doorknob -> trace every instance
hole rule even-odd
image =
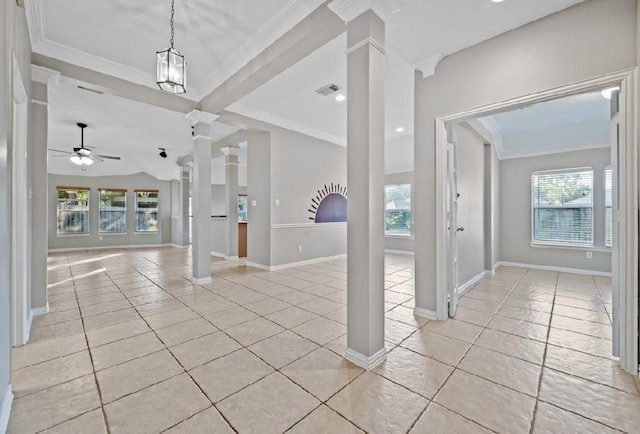
[[[458,227],[456,230],[456,231],[461,232],[465,231],[464,230],[464,227]]]

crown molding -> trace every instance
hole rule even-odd
[[[301,21],[323,4],[326,0],[290,0],[281,13],[269,20],[262,28],[228,59],[197,86],[196,94],[203,98],[217,88],[241,68],[285,34]]]
[[[41,42],[46,39],[46,28],[44,16],[44,0],[29,0],[25,5],[27,24],[30,41],[33,49]]]
[[[260,121],[303,134],[322,140],[341,146],[346,147],[348,142],[345,138],[339,137],[293,121],[238,103],[234,103],[225,110],[235,113]]]
[[[32,64],[31,67],[32,77],[32,81],[43,84],[48,85],[57,85],[60,83],[60,79],[61,75],[60,72],[52,69],[37,65]]]
[[[422,73],[423,79],[434,75],[437,67],[444,57],[442,53],[439,52],[434,55],[420,61],[415,64],[414,68]]]
[[[386,23],[391,17],[395,13],[400,10],[401,5],[399,0],[333,0],[327,6],[341,19],[346,23],[351,21],[366,11],[371,10],[381,19]]]
[[[217,120],[221,116],[214,114],[198,110],[193,110],[185,115],[192,123],[192,125],[199,123],[211,124]]]

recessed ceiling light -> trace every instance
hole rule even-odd
[[[492,2],[497,3],[503,2],[505,0],[492,0]]]
[[[601,93],[603,97],[609,100],[612,98],[612,93],[615,91],[619,91],[620,89],[620,87],[616,86],[617,87],[613,87],[605,89],[602,90]]]
[[[400,133],[404,132],[404,127],[400,126],[398,127],[397,127],[395,131],[398,133]]]
[[[340,93],[336,95],[335,100],[339,102],[345,101],[346,100],[346,96],[344,94]]]

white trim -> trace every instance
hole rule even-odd
[[[7,387],[0,412],[0,433],[5,433],[8,427],[9,419],[11,411],[14,395],[12,391],[11,382],[7,386]]]
[[[329,9],[333,11],[336,15],[346,23],[351,21],[359,16],[367,10],[372,10],[382,21],[386,22],[390,19],[392,15],[399,11],[401,6],[399,0],[333,0],[328,5]]]
[[[168,245],[174,248],[178,248],[183,249],[190,248],[190,245],[184,245],[184,246],[172,243]]]
[[[470,289],[471,289],[473,285],[485,277],[494,274],[491,270],[484,270],[463,284],[458,286],[456,290],[459,296],[461,296]]]
[[[402,255],[415,256],[415,252],[413,251],[398,250],[390,249],[385,249],[385,253],[398,254]]]
[[[47,302],[46,306],[31,309],[31,314],[34,318],[39,316],[44,315],[49,313],[49,303]]]
[[[239,256],[229,256],[223,253],[219,252],[211,251],[211,255],[213,256],[222,258],[226,260],[238,260],[239,258]]]
[[[611,277],[612,273],[611,272],[607,272],[592,270],[563,267],[532,264],[519,263],[506,261],[498,261],[495,266],[496,269],[501,266],[536,269],[541,270],[585,275],[598,276]]]
[[[48,102],[43,101],[34,99],[31,99],[31,103],[44,106],[46,107],[48,106]]]
[[[302,228],[311,228],[334,227],[346,227],[348,222],[327,222],[325,223],[302,223],[280,224],[272,224],[270,229],[281,229]]]
[[[32,64],[31,67],[32,77],[32,81],[47,85],[58,85],[60,82],[60,72],[55,70],[38,65]]]
[[[339,137],[311,127],[302,124],[297,122],[274,115],[268,112],[253,108],[237,102],[228,106],[225,110],[263,122],[293,131],[337,145],[347,147],[347,142],[346,138]]]
[[[600,247],[584,245],[574,245],[568,244],[554,243],[536,242],[532,241],[528,244],[533,248],[541,248],[562,249],[569,250],[586,251],[606,253],[612,253],[611,247]]]
[[[52,253],[55,252],[59,252],[91,250],[100,250],[123,249],[144,248],[167,247],[174,246],[170,243],[164,243],[160,244],[152,244],[130,245],[104,246],[78,247],[70,248],[48,249],[48,252]],[[188,245],[184,247],[189,247]]]
[[[379,51],[384,55],[387,53],[383,45],[372,37],[369,37],[357,43],[350,47],[346,50],[346,54],[348,55],[363,47],[367,45],[371,45],[371,46]]]
[[[249,62],[283,36],[324,3],[326,0],[290,0],[288,4],[283,8],[281,13],[272,18],[253,36],[219,67],[203,80],[196,88],[196,93],[200,98],[204,98],[218,87]]]
[[[385,233],[384,237],[386,238],[393,239],[410,240],[414,240],[415,238],[416,237],[412,234],[400,235],[402,234],[391,234]]]
[[[271,266],[264,265],[251,262],[247,261],[247,266],[251,266],[257,268],[269,271],[276,271],[288,268],[314,264],[332,260],[344,258],[348,255],[344,254],[334,256],[322,257],[301,261]]]
[[[193,110],[186,114],[187,119],[191,121],[193,126],[198,123],[203,123],[209,125],[215,121],[221,116],[214,114],[210,113],[199,110]],[[201,136],[194,136],[194,140],[199,137]]]
[[[366,356],[348,347],[345,349],[344,358],[347,360],[367,370],[371,370],[384,361],[387,357],[386,349],[384,347],[371,356]]]
[[[444,55],[440,52],[439,52],[434,55],[420,61],[415,64],[414,68],[422,73],[422,77],[425,78],[435,75],[436,68],[443,59]]]
[[[420,308],[416,307],[415,306],[413,312],[415,316],[417,316],[431,320],[438,320],[437,313],[433,311]]]
[[[210,276],[207,277],[199,278],[192,277],[191,280],[194,283],[199,285],[211,283],[212,281],[212,277]]]

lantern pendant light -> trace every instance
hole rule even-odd
[[[167,50],[157,52],[157,83],[161,90],[175,94],[179,94],[186,93],[186,66],[184,58],[174,47],[174,0],[171,0],[171,33],[170,46]]]

